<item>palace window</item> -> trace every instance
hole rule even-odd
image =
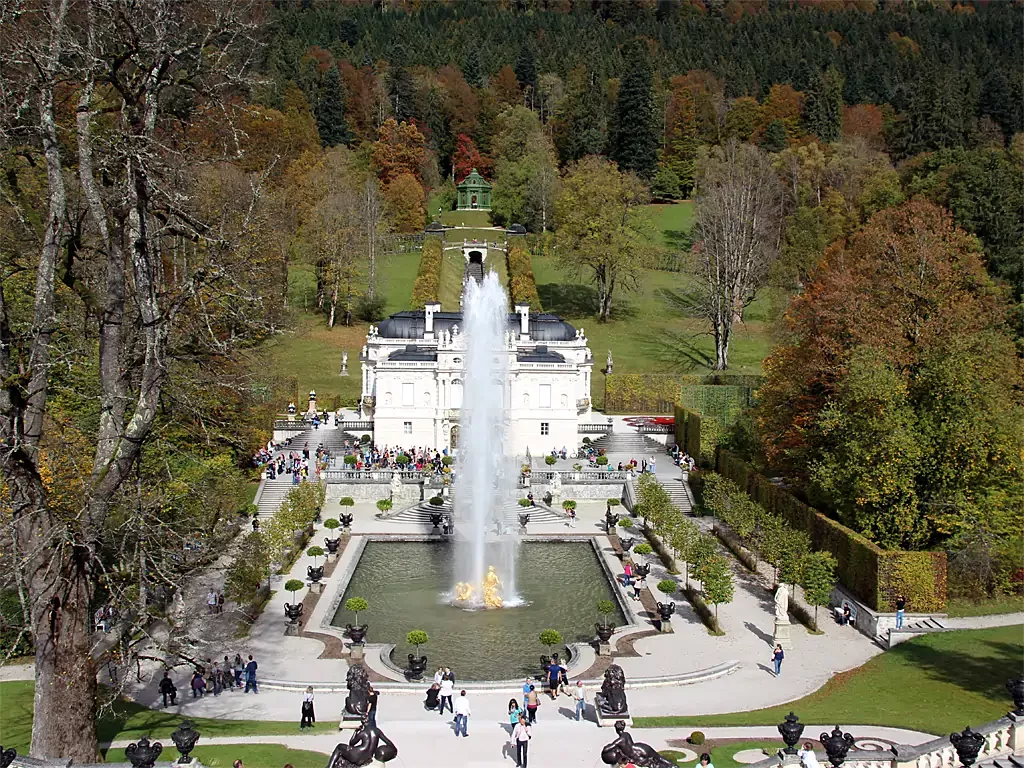
[[[540,433],[543,437],[549,435],[549,430],[550,424],[547,422],[541,422],[540,427]]]
[[[412,435],[413,432],[412,427],[412,421],[404,421],[403,424],[403,430],[404,434],[408,435]]]

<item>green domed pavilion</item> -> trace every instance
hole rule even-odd
[[[474,167],[471,172],[457,187],[457,210],[480,210],[489,211],[491,207],[491,184],[484,179]]]

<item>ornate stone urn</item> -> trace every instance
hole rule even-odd
[[[307,575],[310,581],[310,582],[317,583],[322,580],[324,573],[324,566],[311,566],[313,565],[307,567]]]
[[[1015,709],[1013,714],[1019,717],[1024,716],[1024,678],[1019,677],[1008,680],[1006,686],[1014,703]]]
[[[432,512],[429,514],[429,518],[434,530],[431,532],[436,533],[440,533],[439,528],[443,520],[443,514],[439,512]]]
[[[633,566],[633,572],[636,577],[641,577],[646,579],[649,575],[651,567],[651,564],[644,564],[638,563]]]
[[[624,558],[628,556],[629,552],[636,542],[637,540],[631,536],[630,538],[620,539],[621,549],[622,547],[622,552],[620,557]]]
[[[844,761],[849,750],[853,746],[855,739],[851,734],[847,733],[844,734],[838,725],[830,733],[822,733],[819,740],[825,749],[828,760],[836,768],[838,768]]]
[[[134,768],[153,768],[156,761],[162,751],[163,747],[160,742],[156,742],[150,743],[149,739],[144,736],[137,741],[139,742],[131,743],[125,750],[125,755]]]
[[[778,725],[777,728],[786,746],[784,753],[791,755],[797,755],[796,745],[799,741],[804,729],[804,725],[799,722],[799,718],[791,711],[788,715],[784,717],[784,722]]]
[[[299,620],[303,612],[303,607],[302,603],[291,604],[285,603],[284,610],[286,616],[289,620],[285,634],[295,636],[299,635],[300,629]]]
[[[658,602],[657,605],[660,621],[660,629],[664,634],[672,632],[671,617],[675,612],[676,606],[674,602],[670,602],[666,603]]]
[[[615,630],[615,625],[607,625],[600,623],[596,623],[595,628],[598,638],[601,644],[608,644],[612,635]]]
[[[354,518],[351,513],[343,513],[338,515],[338,519],[342,526],[342,530],[345,535],[348,535]]]
[[[968,768],[975,763],[979,754],[985,743],[985,737],[981,734],[974,731],[968,726],[960,733],[951,733],[950,740],[956,751],[962,765]]]
[[[176,730],[172,733],[171,738],[179,754],[176,764],[185,765],[191,763],[193,760],[190,755],[200,737],[200,733],[193,728],[191,722],[186,720],[182,722]]]
[[[620,516],[611,512],[609,508],[606,512],[605,517],[606,533],[610,535],[615,532],[615,527],[617,524]]]
[[[426,655],[418,657],[411,653],[408,656],[408,664],[409,668],[408,673],[409,679],[422,679],[428,660]]]
[[[325,538],[325,547],[329,555],[337,556],[340,545],[340,539],[338,538],[333,539]]]
[[[345,625],[345,634],[351,641],[352,645],[363,645],[364,643],[368,628],[368,624],[358,625],[353,625],[349,623]]]

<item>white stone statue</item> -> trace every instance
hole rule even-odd
[[[775,607],[775,618],[777,622],[788,622],[788,614],[789,592],[787,587],[784,583],[779,585],[774,597]]]
[[[367,356],[367,349],[368,349],[367,345],[362,346],[361,355],[364,358],[368,357]]]
[[[453,324],[451,331],[452,338],[453,337],[457,337],[459,333],[459,328],[457,324]]]
[[[391,488],[391,497],[393,502],[398,500],[402,494],[403,485],[398,471],[397,470],[393,472],[390,486]]]
[[[347,367],[348,361],[348,355],[347,351],[343,351],[342,356],[342,363],[343,367]]]
[[[609,348],[607,357],[606,364],[607,373],[612,373],[613,365],[613,359],[611,350]]]

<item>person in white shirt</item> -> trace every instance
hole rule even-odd
[[[464,737],[468,737],[467,727],[468,725],[468,719],[471,713],[466,691],[462,690],[459,697],[455,703],[454,711],[455,719],[455,733],[457,737],[461,734]]]
[[[516,750],[516,762],[517,768],[527,768],[527,758],[529,741],[532,735],[525,715],[520,715],[519,719],[512,732],[512,739],[515,744]]]
[[[575,702],[575,712],[576,720],[580,721],[585,711],[586,704],[585,695],[585,690],[582,681],[578,681],[576,687],[572,689],[572,695]]]
[[[446,703],[449,710],[454,713],[452,699],[454,691],[454,682],[449,678],[444,678],[440,684],[439,696],[440,706],[440,715],[444,715]]]
[[[439,686],[440,686],[443,678],[443,669],[439,666],[434,675],[433,682]]]
[[[802,749],[797,753],[803,768],[819,768],[819,762],[813,749],[813,746],[811,742],[805,742]]]

